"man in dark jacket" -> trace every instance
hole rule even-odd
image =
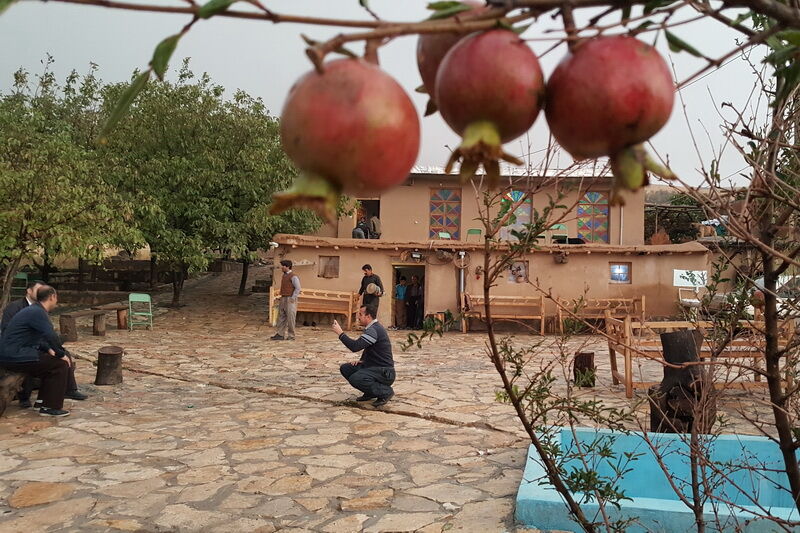
[[[41,281],[35,281],[28,284],[26,291],[26,296],[7,305],[2,314],[2,321],[0,321],[0,335],[5,328],[16,314],[36,302],[37,294],[39,288],[45,286]],[[78,390],[78,386],[75,377],[75,366],[71,356],[67,351],[70,364],[68,376],[66,398],[77,400],[85,400],[89,397]],[[26,377],[21,390],[18,392],[17,396],[20,402],[20,407],[25,408],[31,408],[30,397],[35,386],[31,377]]]
[[[384,289],[382,282],[379,276],[374,274],[370,264],[366,264],[362,266],[363,275],[359,292],[362,297],[362,305],[367,306],[373,306],[377,309],[379,305],[379,297],[383,295]],[[381,290],[377,293],[371,293],[367,292],[367,287],[373,283]]]
[[[43,379],[39,394],[43,404],[39,413],[43,416],[66,416],[70,412],[62,409],[67,386],[67,377],[70,365],[69,359],[48,317],[48,313],[57,307],[57,292],[50,286],[45,285],[39,288],[37,295],[37,302],[18,312],[5,327],[3,334],[3,341],[0,347],[0,366],[9,371],[25,374]]]
[[[395,395],[391,386],[396,378],[393,359],[391,342],[386,331],[376,318],[378,310],[373,306],[361,306],[357,314],[357,320],[365,328],[361,336],[357,339],[352,339],[345,334],[338,322],[334,320],[332,328],[344,345],[353,352],[363,351],[360,360],[340,365],[340,371],[352,386],[364,394],[355,401],[368,401],[374,399],[373,406],[378,407],[384,405]]]

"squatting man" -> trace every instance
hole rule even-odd
[[[359,339],[352,339],[345,334],[338,322],[334,320],[332,330],[337,334],[340,341],[353,352],[364,350],[360,359],[351,363],[345,363],[340,366],[340,372],[351,385],[363,394],[355,400],[360,402],[374,400],[373,405],[377,407],[385,405],[395,394],[391,386],[395,380],[395,373],[391,342],[385,329],[377,320],[377,307],[370,305],[360,306],[357,315],[357,321],[365,328]]]

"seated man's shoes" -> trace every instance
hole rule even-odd
[[[65,398],[82,401],[87,399],[88,395],[85,394],[76,389],[71,391],[67,391],[65,394]]]
[[[387,404],[389,401],[394,395],[394,393],[390,393],[387,397],[381,398],[376,399],[373,403],[374,408],[375,407],[379,407]]]
[[[28,399],[26,400],[20,400],[19,405],[20,409],[27,409],[32,407],[32,402]]]
[[[279,340],[285,340],[283,336],[277,334],[271,337],[270,336],[270,340],[278,341]]]
[[[61,409],[57,409],[45,407],[42,407],[39,411],[40,416],[44,416],[61,417],[67,416],[71,413],[69,411]]]
[[[375,399],[375,397],[370,395],[364,394],[361,396],[356,398],[355,401],[358,402],[364,402],[369,401]]]

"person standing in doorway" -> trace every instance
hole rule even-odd
[[[295,336],[295,326],[297,306],[297,301],[301,291],[301,287],[299,277],[292,270],[293,263],[289,260],[281,260],[280,263],[283,274],[280,287],[279,313],[276,334],[269,339],[274,340],[294,340]]]
[[[399,283],[395,286],[394,319],[394,324],[397,329],[402,329],[406,327],[406,304],[405,300],[407,288],[407,279],[404,275],[399,278]]]
[[[370,233],[372,239],[377,239],[381,237],[382,231],[381,222],[377,214],[374,214],[370,219]]]
[[[363,296],[361,305],[369,306],[373,306],[377,309],[379,305],[379,298],[383,295],[384,289],[382,282],[379,276],[374,273],[370,264],[366,264],[362,266],[363,276],[358,294]],[[373,283],[376,287],[370,287]]]
[[[419,321],[417,316],[420,303],[422,299],[422,287],[419,282],[419,279],[417,275],[411,275],[411,283],[407,288],[405,293],[406,297],[405,301],[406,305],[406,324],[409,329],[416,329]]]

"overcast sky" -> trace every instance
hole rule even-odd
[[[41,71],[41,60],[48,52],[55,57],[55,72],[61,80],[72,68],[84,73],[91,61],[100,65],[100,78],[109,82],[129,79],[132,69],[146,66],[157,43],[164,37],[177,32],[188,20],[188,16],[145,13],[73,5],[27,1],[14,4],[0,19],[0,90],[5,91],[11,86],[13,72],[21,66],[34,73]],[[173,68],[180,64],[179,58],[189,56],[194,72],[206,71],[231,94],[237,87],[262,98],[272,113],[279,116],[286,93],[295,79],[310,68],[299,33],[322,41],[342,30],[328,27],[228,19],[201,21],[181,41],[171,63]],[[707,165],[724,141],[719,131],[719,105],[726,101],[742,107],[747,103],[754,80],[750,67],[738,58],[683,90],[690,122]],[[699,160],[678,98],[669,124],[652,140],[658,152],[669,159],[673,170],[690,183],[699,183]],[[412,91],[421,84],[415,62],[416,36],[398,38],[380,50],[381,65],[407,89],[422,116],[427,96]],[[738,34],[713,21],[702,21],[675,28],[675,32],[708,56],[717,58],[735,47]],[[367,18],[356,0],[315,0],[263,1],[276,12],[336,18]],[[458,140],[438,115],[421,119],[423,136],[418,166],[442,166],[449,155],[446,146],[457,146]],[[426,2],[414,0],[371,0],[371,6],[386,20],[409,21],[427,18]],[[659,50],[674,61],[678,79],[684,79],[704,66],[704,62],[685,53],[671,55],[662,41],[658,43]],[[741,158],[729,147],[721,163],[721,176],[735,175],[745,166]],[[544,147],[548,135],[543,113],[530,133],[534,152]],[[540,38],[559,24],[547,16],[526,31],[524,38]],[[563,47],[540,59],[547,77],[564,54]],[[532,40],[530,45],[538,55],[550,48],[550,43]],[[519,142],[510,144],[508,150],[521,155],[529,150]],[[568,155],[558,161],[560,167],[569,165]],[[605,19],[613,23],[619,16],[615,14]],[[652,33],[643,38],[652,42]]]

